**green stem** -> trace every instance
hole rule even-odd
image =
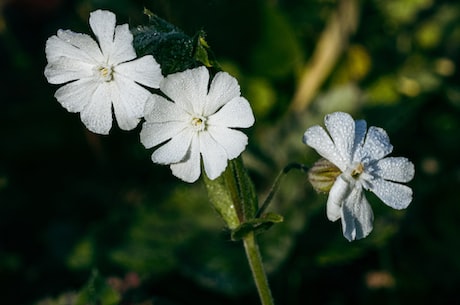
[[[267,197],[260,208],[256,214],[255,218],[259,218],[269,205],[279,187],[282,178],[292,169],[297,169],[303,172],[307,172],[309,170],[308,169],[305,165],[297,163],[291,163],[284,167],[284,168],[278,175],[276,178],[274,183]]]
[[[250,267],[253,276],[258,292],[260,300],[262,305],[274,305],[274,304],[267,278],[262,261],[259,249],[256,241],[254,232],[249,232],[243,239],[246,254]]]

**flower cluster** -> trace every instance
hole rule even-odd
[[[367,130],[366,122],[362,120],[354,121],[350,115],[342,112],[336,112],[325,117],[325,123],[328,133],[321,126],[313,126],[306,131],[303,137],[303,142],[313,148],[324,158],[331,162],[329,173],[337,172],[338,176],[334,178],[327,202],[327,218],[332,221],[341,220],[344,235],[349,241],[366,237],[372,231],[373,212],[362,190],[370,190],[387,205],[397,210],[406,208],[412,200],[412,189],[400,183],[409,182],[414,176],[414,166],[408,159],[401,157],[386,157],[393,149],[386,132],[381,128],[372,126]],[[320,165],[324,167],[324,161]]]
[[[61,30],[47,40],[45,51],[48,63],[45,69],[45,76],[51,84],[65,84],[55,92],[55,96],[59,103],[70,112],[79,112],[83,123],[93,133],[108,134],[112,125],[112,107],[119,127],[124,130],[133,130],[145,115],[145,121],[141,133],[141,141],[148,148],[161,145],[152,155],[153,163],[170,164],[173,174],[187,182],[195,182],[200,175],[202,158],[206,175],[211,179],[217,178],[225,169],[228,161],[239,156],[247,146],[247,136],[234,128],[246,128],[253,125],[254,117],[248,101],[240,96],[240,89],[236,79],[224,72],[217,73],[213,79],[209,88],[209,71],[204,67],[188,70],[163,77],[160,66],[150,54],[137,59],[133,43],[133,36],[127,24],[116,26],[116,16],[110,11],[98,10],[90,14],[89,24],[96,37],[97,42],[88,35],[73,32],[69,30]],[[151,92],[144,87],[159,88],[170,100]]]
[[[203,66],[164,76],[159,65],[151,54],[137,58],[132,35],[127,24],[116,26],[116,16],[108,11],[98,10],[90,14],[89,23],[96,40],[86,34],[75,33],[69,30],[61,30],[47,40],[45,51],[48,63],[45,69],[45,76],[50,83],[64,85],[55,92],[56,100],[70,112],[80,113],[82,122],[90,131],[100,134],[108,134],[112,126],[112,115],[122,130],[133,130],[143,118],[140,141],[147,148],[155,148],[151,158],[154,163],[169,165],[173,174],[186,182],[194,182],[201,176],[201,163],[206,174],[212,181],[220,176],[227,166],[228,161],[238,157],[247,146],[248,137],[238,129],[253,126],[255,119],[249,103],[240,93],[240,88],[235,78],[224,72],[218,72],[211,78],[208,69]],[[373,212],[362,190],[371,190],[387,205],[396,209],[406,208],[412,200],[412,189],[400,183],[410,182],[414,175],[414,166],[408,159],[400,157],[385,157],[393,150],[385,130],[373,126],[367,130],[366,122],[361,120],[355,121],[346,113],[336,112],[325,117],[326,130],[319,126],[310,127],[303,136],[303,142],[313,148],[324,158],[310,170],[310,180],[317,189],[330,192],[327,202],[327,216],[331,221],[342,220],[343,234],[349,241],[366,237],[372,230]],[[159,89],[154,94],[148,88]]]

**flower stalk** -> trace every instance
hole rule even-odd
[[[248,232],[243,239],[244,246],[249,265],[251,270],[252,274],[259,296],[262,305],[273,305],[274,303],[268,281],[263,264],[258,245],[255,236],[254,232]]]

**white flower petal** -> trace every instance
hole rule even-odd
[[[352,159],[353,150],[355,142],[355,122],[349,114],[341,112],[336,112],[325,116],[325,125],[333,141],[338,152],[341,156],[344,161],[351,163]]]
[[[377,160],[381,159],[393,151],[393,147],[390,143],[389,137],[384,129],[375,126],[371,126],[368,131],[365,141],[363,145],[363,153],[367,155],[371,160]]]
[[[83,62],[65,57],[61,57],[47,64],[44,74],[50,84],[62,84],[71,81],[83,78],[93,77],[94,73],[93,71],[94,65]]]
[[[111,92],[111,98],[113,103],[115,115],[119,127],[124,130],[131,130],[135,128],[143,116],[145,104],[151,93],[141,86],[128,79],[118,76],[115,80],[109,83],[113,89]]]
[[[369,235],[373,227],[373,218],[374,218],[372,209],[365,197],[362,188],[354,188],[346,199],[342,207],[341,221],[342,223],[343,234],[345,238],[350,241],[363,238]]]
[[[206,104],[203,115],[207,116],[214,113],[221,107],[235,98],[240,97],[240,88],[236,79],[225,72],[218,72],[214,77],[211,83],[208,95]]]
[[[156,123],[176,122],[180,122],[186,124],[191,120],[191,116],[176,104],[167,100],[161,96],[152,93],[147,101],[144,111],[144,115],[147,122]]]
[[[303,136],[302,142],[306,144],[314,149],[324,158],[328,160],[338,167],[343,173],[347,169],[347,164],[338,153],[336,148],[330,137],[322,127],[317,125],[307,129]]]
[[[109,11],[98,10],[90,13],[89,22],[91,28],[98,40],[103,54],[106,58],[111,56],[113,51],[114,51],[113,46],[114,35],[116,20],[116,15]]]
[[[398,210],[406,208],[412,200],[412,189],[408,186],[378,178],[373,180],[372,181],[370,190],[376,194],[385,204],[393,208]]]
[[[115,72],[140,84],[147,86],[151,88],[159,88],[160,83],[163,78],[160,66],[151,55],[147,55],[132,61],[120,64],[115,67]]]
[[[98,84],[91,78],[84,78],[67,84],[58,89],[55,94],[55,97],[62,106],[70,112],[78,112],[82,111],[91,100],[92,97],[98,86]]]
[[[173,175],[183,180],[183,181],[191,183],[196,181],[199,177],[201,172],[200,156],[200,152],[199,141],[197,137],[193,137],[191,142],[188,154],[184,162],[176,163],[171,165],[170,167],[172,171]]]
[[[128,23],[127,24],[119,25],[115,27],[114,39],[113,40],[112,53],[110,54],[109,63],[113,65],[117,65],[117,64],[131,60],[136,58],[136,53],[134,48],[132,44],[133,40],[133,36],[129,29]]]
[[[89,130],[95,133],[102,134],[108,134],[112,125],[112,104],[110,96],[110,86],[104,83],[104,84],[98,86],[93,95],[90,101],[86,107],[80,113],[82,121]]]
[[[58,30],[58,34],[50,37],[46,40],[45,51],[48,63],[52,63],[57,60],[63,58],[67,58],[67,59],[94,65],[97,61],[96,58],[99,59],[103,57],[96,42],[88,35],[75,33],[71,31]],[[83,44],[83,40],[87,40],[87,50],[76,46],[76,44]],[[96,53],[93,58],[90,53]],[[73,38],[77,41],[75,42],[71,39]]]
[[[160,144],[176,136],[187,127],[185,123],[175,122],[154,123],[144,122],[140,134],[140,138],[141,142],[146,148],[150,148]]]
[[[240,131],[231,129],[225,127],[217,126],[208,126],[208,132],[212,137],[219,145],[223,147],[229,160],[233,159],[239,156],[244,150],[248,142],[248,139],[246,135]]]
[[[343,202],[350,192],[350,187],[348,182],[344,180],[342,176],[338,176],[329,193],[327,202],[326,209],[327,216],[330,221],[335,221],[341,217],[341,211]]]
[[[67,57],[84,61],[89,63],[100,62],[104,60],[104,58],[96,41],[89,35],[80,33],[76,33],[70,30],[58,30],[57,36],[60,40],[52,44],[51,37],[49,40],[50,45],[48,47],[48,42],[45,50],[47,54],[48,61],[50,61],[54,58],[63,57]]]
[[[220,176],[225,169],[227,165],[227,156],[225,151],[223,147],[218,144],[210,135],[209,133],[204,132],[197,134],[199,135],[200,151],[202,156],[204,168],[207,176],[212,180]]]
[[[255,120],[252,110],[247,100],[243,97],[239,97],[233,99],[226,104],[222,107],[213,115],[209,116],[208,121],[209,125],[221,126],[237,128],[245,128],[249,127],[253,125]]]
[[[386,180],[390,180],[396,182],[408,182],[413,179],[415,172],[414,164],[406,158],[402,157],[388,157],[378,161],[375,166],[376,166],[377,170],[376,174],[380,177]]]
[[[197,115],[202,115],[204,104],[206,97],[209,79],[209,72],[203,65],[202,67],[191,69],[168,75],[160,84],[160,89],[180,107],[190,113],[193,113]]]
[[[188,129],[184,129],[173,137],[167,142],[154,151],[152,155],[152,161],[156,163],[163,164],[169,164],[181,162],[185,160],[189,150],[194,133]]]

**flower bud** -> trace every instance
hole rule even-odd
[[[314,164],[308,172],[308,179],[309,181],[317,192],[325,193],[329,192],[336,179],[341,173],[340,169],[327,159],[321,158]]]

